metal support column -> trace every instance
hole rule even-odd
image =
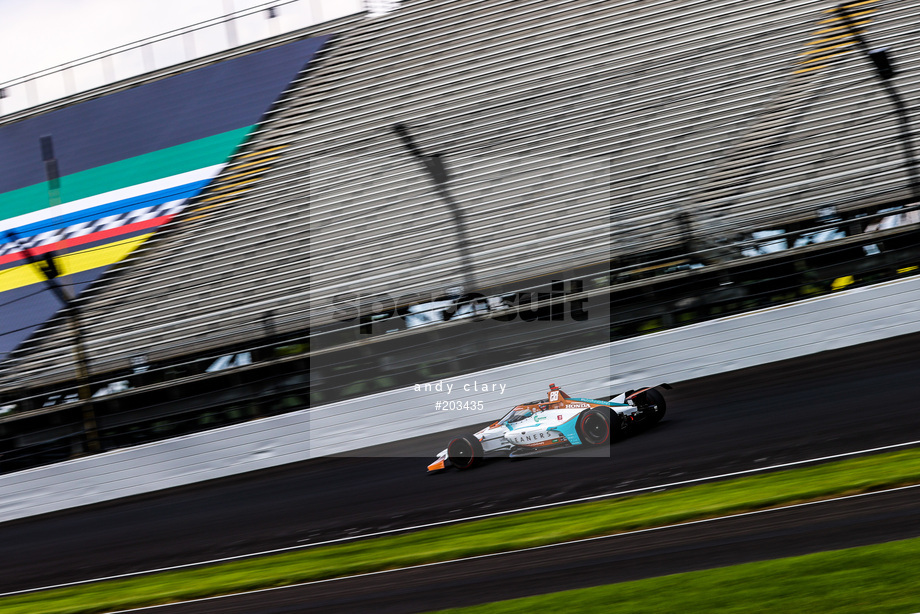
[[[80,399],[87,450],[92,453],[101,451],[96,418],[89,383],[89,371],[81,332],[79,308],[72,293],[56,279],[62,274],[56,261],[54,252],[46,252],[40,259],[28,246],[24,250],[27,261],[38,269],[46,284],[61,303],[73,340],[73,350],[79,399]],[[39,140],[48,183],[49,207],[60,205],[60,179],[57,162],[53,152],[52,136],[44,136]],[[10,230],[6,233],[9,240],[19,243],[20,239],[14,231]]]
[[[464,293],[470,293],[476,291],[476,284],[469,240],[467,234],[465,217],[461,207],[453,198],[448,189],[449,176],[443,158],[443,154],[424,154],[413,139],[406,124],[399,123],[393,126],[393,130],[400,139],[408,152],[422,164],[433,184],[437,193],[446,204],[454,219],[456,229],[458,250],[460,255],[463,272]]]
[[[867,41],[858,29],[849,12],[849,2],[844,2],[837,7],[837,11],[857,45],[860,49],[872,63],[875,73],[887,95],[891,100],[896,113],[899,129],[899,136],[904,154],[906,171],[911,192],[914,200],[920,203],[920,174],[918,174],[916,155],[913,147],[909,111],[892,80],[896,73],[886,48],[872,49]]]

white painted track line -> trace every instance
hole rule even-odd
[[[729,515],[626,532],[556,543],[513,550],[430,563],[339,577],[229,594],[118,611],[111,612],[107,614],[123,614],[146,611],[177,605],[209,602],[232,597],[272,592],[293,588],[334,582],[446,565],[462,562],[492,558],[577,544],[617,538],[665,530],[675,528],[685,527],[756,515],[760,515],[835,502],[868,497],[895,492],[920,488],[919,484],[822,500]]]
[[[185,564],[101,577],[71,582],[0,593],[2,597],[93,583],[198,567],[315,547],[413,531],[447,525],[573,504],[578,503],[677,487],[781,469],[906,447],[920,445],[920,439],[901,443],[757,468],[621,491],[572,499],[564,501],[535,505],[503,511],[494,512],[461,518],[434,522],[311,543],[303,544]]]

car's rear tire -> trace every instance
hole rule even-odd
[[[611,430],[611,434],[610,439],[611,443],[618,441],[626,437],[630,434],[630,427],[629,422],[624,419],[625,418],[615,411],[611,410],[610,416]]]
[[[475,436],[471,435],[461,435],[450,441],[447,448],[448,457],[452,465],[460,470],[464,470],[469,469],[477,465],[481,460],[483,456],[483,449],[481,444]]]
[[[661,392],[653,388],[644,393],[646,404],[650,406],[650,410],[651,422],[654,424],[659,422],[665,415],[667,408],[667,404]]]
[[[610,443],[611,427],[610,413],[599,408],[592,408],[582,412],[579,416],[577,424],[577,430],[579,437],[584,444],[589,445],[600,445]]]

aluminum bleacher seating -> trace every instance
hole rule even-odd
[[[337,37],[292,86],[215,181],[180,216],[81,298],[81,322],[91,369],[98,374],[125,368],[136,353],[157,361],[240,343],[256,343],[268,333],[291,333],[333,321],[336,296],[437,295],[464,282],[455,221],[418,163],[406,153],[391,126],[406,122],[426,153],[443,153],[451,175],[450,192],[465,214],[478,292],[487,293],[508,284],[626,255],[680,244],[686,237],[677,215],[685,212],[695,245],[703,249],[731,236],[813,218],[830,201],[854,207],[908,196],[893,114],[864,57],[851,48],[819,69],[796,73],[832,3],[801,0],[708,1],[544,0],[431,0],[408,2],[393,14],[344,24]],[[66,381],[74,373],[66,325],[55,320],[6,362],[0,386]],[[871,39],[894,48],[903,96],[915,99],[920,91],[920,53],[911,37],[920,19],[907,0],[878,0],[865,30]]]

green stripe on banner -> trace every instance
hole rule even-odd
[[[61,202],[68,202],[218,164],[226,161],[255,126],[242,128],[83,171],[61,177]],[[0,219],[7,219],[46,208],[48,204],[48,190],[45,182],[14,190],[0,195]]]

